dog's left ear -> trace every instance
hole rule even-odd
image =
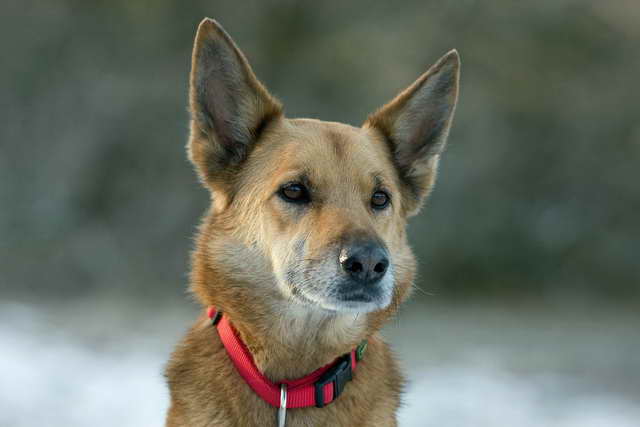
[[[206,18],[199,25],[194,45],[190,81],[191,138],[189,145],[189,154],[203,182],[216,190],[231,180],[230,176],[247,157],[269,123],[282,115],[282,106],[257,79],[245,57],[222,27],[214,20]]]
[[[382,134],[389,146],[396,166],[407,193],[403,200],[408,215],[416,214],[434,183],[439,157],[444,148],[456,106],[458,94],[460,61],[457,51],[453,50],[444,56],[423,75],[394,99],[369,117],[364,126],[376,129]]]

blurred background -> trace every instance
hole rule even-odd
[[[411,222],[411,241],[420,261],[419,290],[385,331],[410,378],[400,426],[637,426],[640,421],[640,116],[640,3],[633,1],[542,0],[537,2],[413,1],[379,4],[361,0],[346,2],[112,0],[108,2],[5,0],[0,7],[0,376],[0,426],[161,426],[169,399],[161,372],[172,348],[200,310],[186,295],[189,251],[196,226],[209,201],[185,157],[187,81],[195,27],[205,15],[219,20],[247,55],[260,79],[284,102],[289,117],[312,117],[357,125],[453,47],[463,58],[461,97],[437,187],[424,211]]]

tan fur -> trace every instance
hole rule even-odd
[[[190,95],[192,116],[189,152],[204,185],[212,192],[212,205],[201,224],[192,260],[191,289],[203,306],[215,306],[227,315],[256,360],[257,367],[273,382],[302,377],[353,349],[362,339],[368,339],[369,347],[352,380],[338,399],[323,408],[292,409],[287,412],[287,426],[395,426],[403,380],[393,356],[377,332],[410,293],[416,262],[406,241],[406,219],[432,185],[439,153],[420,148],[415,163],[397,156],[404,144],[439,144],[441,140],[411,141],[411,126],[423,126],[426,119],[403,104],[434,105],[441,101],[453,105],[448,115],[438,122],[446,133],[435,135],[445,141],[457,95],[458,58],[446,58],[397,98],[373,116],[362,128],[308,119],[286,119],[279,104],[256,79],[243,55],[217,23],[204,19],[199,28],[194,48]],[[269,406],[247,386],[236,371],[210,322],[202,315],[173,353],[166,372],[172,397],[166,426],[275,426],[277,409]],[[362,311],[333,309],[325,296],[332,284],[336,253],[343,238],[356,235],[374,237],[384,243],[390,254],[391,303]],[[277,196],[278,189],[288,180],[308,179],[313,189],[313,202],[303,210],[290,206]],[[450,67],[453,92],[433,95],[429,90],[429,74],[441,78],[440,69]],[[392,196],[392,204],[385,211],[373,212],[368,201],[379,184]],[[304,280],[291,282],[286,273],[302,267]]]

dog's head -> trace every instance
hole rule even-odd
[[[200,25],[195,42],[191,75],[190,106],[192,116],[189,154],[203,183],[212,193],[212,207],[203,227],[205,259],[210,268],[248,286],[263,286],[260,291],[297,305],[335,312],[368,312],[383,309],[406,294],[413,278],[415,263],[406,239],[406,219],[417,211],[433,185],[439,158],[445,144],[457,100],[460,59],[455,51],[448,53],[414,83],[374,114],[359,128],[337,123],[285,118],[281,106],[256,78],[244,56],[216,21],[206,19]],[[207,293],[206,284],[196,284],[196,293]]]

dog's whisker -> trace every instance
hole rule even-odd
[[[436,295],[432,292],[427,291],[415,283],[413,283],[412,286],[412,288],[420,292],[424,295],[428,296],[432,296]]]

